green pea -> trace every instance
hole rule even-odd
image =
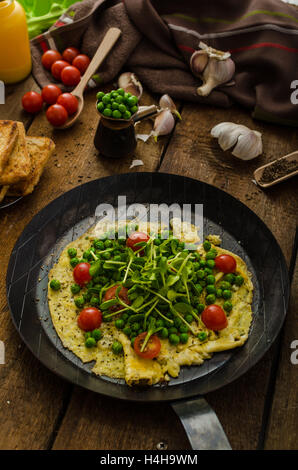
[[[135,336],[131,338],[131,346],[134,347],[134,342],[136,338]]]
[[[102,337],[102,331],[99,329],[94,329],[91,334],[91,335],[95,340],[96,342],[100,340]]]
[[[207,337],[207,333],[205,332],[200,332],[198,335],[198,339],[201,341],[205,341]]]
[[[182,333],[187,333],[189,331],[189,327],[187,325],[183,324],[181,324],[179,328],[179,332]]]
[[[175,345],[179,344],[180,340],[179,336],[176,334],[170,334],[169,336],[169,340],[171,344]]]
[[[231,302],[229,301],[225,301],[227,302],[224,302],[223,306],[224,310],[227,310],[225,311],[230,312],[232,310],[232,306],[233,307]]]
[[[170,326],[169,331],[170,336],[171,334],[175,334],[178,333],[178,329],[175,327],[171,327]]]
[[[231,288],[231,284],[229,282],[223,281],[220,284],[220,288],[223,290],[230,290]]]
[[[138,106],[134,106],[130,108],[130,112],[133,114],[137,112],[138,110]]]
[[[120,319],[118,319],[115,321],[115,325],[117,329],[123,329],[125,325],[125,324],[124,320]]]
[[[103,115],[107,117],[111,117],[112,115],[112,110],[106,107],[103,112]]]
[[[127,105],[128,103],[129,107],[134,107],[138,102],[138,98],[135,96],[130,96],[127,100]]]
[[[189,337],[187,333],[182,333],[180,336],[180,341],[182,344],[186,344],[188,340]]]
[[[164,327],[164,320],[162,319],[158,319],[156,322],[156,326],[157,328],[162,327]]]
[[[112,109],[115,110],[119,110],[119,104],[115,101],[113,101],[112,104]]]
[[[79,265],[80,260],[76,257],[70,259],[70,265],[74,268],[78,263]]]
[[[126,92],[124,94],[124,100],[127,101],[129,97],[133,96],[130,94],[132,93]]]
[[[231,298],[232,294],[233,293],[229,290],[224,290],[222,293],[222,297],[227,300]]]
[[[200,262],[200,267],[203,268],[205,268],[206,264],[206,261],[204,260],[200,260],[199,264]]]
[[[201,313],[203,312],[205,308],[204,304],[201,304],[201,303],[197,305],[198,312]]]
[[[50,283],[50,288],[55,291],[56,291],[60,290],[61,286],[61,284],[59,280],[53,279]]]
[[[203,247],[206,252],[208,252],[211,248],[211,244],[210,242],[206,240],[203,244]]]
[[[201,270],[197,271],[197,276],[199,280],[203,280],[205,276],[205,272],[204,270]]]
[[[222,291],[223,293],[222,289],[216,289],[216,296],[217,298],[221,298],[222,296]]]
[[[124,96],[125,92],[123,88],[118,88],[117,91],[118,94]]]
[[[97,93],[96,96],[97,100],[102,100],[102,99],[105,94],[105,93],[101,91]]]
[[[74,248],[69,248],[68,250],[68,254],[70,258],[72,258],[76,257],[77,253],[77,250]]]
[[[85,301],[83,297],[81,296],[82,297],[77,297],[75,300],[75,304],[79,309],[83,307],[85,303]]]
[[[123,333],[127,336],[129,337],[130,336],[132,332],[130,327],[126,326],[127,327],[123,328]]]
[[[236,277],[234,274],[230,273],[226,274],[224,277],[224,281],[226,281],[230,283],[231,285],[234,284],[235,280],[235,276]]]
[[[191,323],[193,320],[193,316],[191,314],[187,314],[185,317],[185,321],[188,323]]]
[[[74,284],[71,286],[71,290],[72,294],[78,294],[80,292],[81,288],[78,284]]]
[[[124,99],[122,95],[118,95],[115,100],[117,100],[115,101],[119,104],[122,104]]]
[[[208,284],[215,284],[215,277],[212,275],[208,275],[206,278],[207,285]]]
[[[102,112],[104,110],[105,106],[103,102],[99,102],[97,105],[97,107],[98,111]]]
[[[196,284],[195,287],[198,294],[201,294],[203,290],[202,286],[200,284]]]
[[[179,328],[182,323],[182,320],[178,317],[177,316],[174,320],[174,324],[176,328]]]
[[[112,114],[113,118],[117,119],[121,119],[122,116],[119,110],[114,110]]]
[[[159,331],[159,336],[163,339],[164,339],[168,338],[169,334],[169,332],[167,328],[161,328],[163,329]]]
[[[206,266],[211,269],[213,269],[215,266],[215,261],[212,259],[208,259],[206,262]]]
[[[112,349],[113,353],[117,355],[122,353],[123,351],[123,347],[121,343],[117,341],[114,341],[112,345]]]
[[[126,112],[127,110],[126,106],[123,104],[118,104],[118,108],[119,110],[122,114]]]
[[[94,247],[98,250],[103,250],[104,248],[104,242],[100,240],[95,240],[93,246],[94,244]]]
[[[207,293],[210,294],[216,294],[216,289],[214,285],[207,285],[206,288]]]
[[[134,322],[131,326],[132,331],[138,332],[136,331],[138,331],[140,327],[140,323],[136,322]]]
[[[111,253],[109,252],[104,252],[106,253],[102,253],[102,258],[105,260],[109,260],[111,257]]]
[[[111,92],[111,98],[115,98],[114,99],[118,96],[118,92],[114,90],[114,91]]]
[[[87,338],[85,342],[85,346],[88,348],[92,348],[92,347],[96,346],[96,340],[92,337],[88,337],[90,338]]]
[[[91,254],[90,250],[86,250],[83,254],[83,258],[88,260],[93,259],[93,258]]]
[[[241,275],[237,275],[235,278],[235,283],[237,286],[241,286],[243,284],[244,280],[244,279]]]
[[[93,306],[97,306],[99,303],[99,298],[95,296],[93,296],[92,298],[91,296],[90,304]]]
[[[212,249],[206,253],[206,260],[211,259],[215,259],[217,255],[217,251],[214,249]]]
[[[206,277],[208,275],[212,275],[213,272],[211,268],[210,270],[210,268],[206,266],[204,270]],[[209,261],[208,259],[207,263]]]
[[[206,298],[206,302],[208,305],[213,304],[214,304],[214,303],[216,299],[215,295],[213,294],[209,294],[211,295],[207,295]]]

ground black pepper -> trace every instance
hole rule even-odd
[[[269,166],[264,168],[260,181],[262,183],[269,183],[279,178],[287,175],[297,170],[298,170],[298,162],[293,160],[289,161],[285,159],[277,159],[273,164]]]

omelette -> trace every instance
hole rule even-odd
[[[99,224],[65,247],[58,260],[49,273],[48,300],[52,322],[63,346],[71,351],[85,363],[92,362],[92,372],[97,375],[125,380],[128,385],[152,385],[167,381],[179,375],[181,366],[199,366],[215,353],[242,346],[247,340],[252,319],[253,286],[250,273],[244,261],[237,255],[221,247],[221,241],[218,235],[210,235],[201,244],[194,226],[184,224],[179,239],[175,238],[174,221],[173,230],[166,241],[162,239],[160,226],[156,225],[139,224],[136,231],[132,230],[124,241],[108,240],[106,228]],[[85,311],[91,308],[100,312],[101,320],[92,332],[93,327],[83,328],[80,319]],[[76,285],[75,271],[87,264],[93,275],[86,284]],[[220,313],[223,323],[214,327],[208,323],[208,313],[213,309]],[[222,259],[232,262],[230,270],[219,267]],[[158,347],[152,358],[144,353],[153,345]],[[185,243],[191,243],[191,249],[187,250]],[[133,246],[134,237],[139,241]],[[114,296],[106,295],[113,290]]]

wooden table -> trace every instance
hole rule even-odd
[[[146,143],[139,141],[135,157],[143,160],[145,166],[129,170],[131,158],[115,161],[99,158],[93,146],[93,139],[98,119],[94,105],[95,91],[86,93],[86,106],[79,123],[71,130],[55,132],[47,122],[43,113],[33,118],[22,112],[20,102],[23,92],[39,89],[30,76],[26,81],[7,90],[6,105],[0,105],[0,119],[23,120],[29,135],[44,135],[53,138],[56,144],[56,151],[47,166],[41,181],[34,193],[13,206],[0,212],[0,340],[4,341],[6,350],[6,364],[0,366],[0,449],[156,449],[157,443],[164,442],[170,450],[191,449],[181,424],[168,404],[131,404],[106,398],[72,385],[57,377],[38,362],[18,336],[11,321],[5,293],[5,276],[10,254],[17,239],[26,225],[37,212],[64,192],[82,183],[105,176],[132,171],[159,171],[189,176],[221,188],[239,199],[260,216],[272,231],[280,244],[289,266],[292,285],[291,305],[282,334],[261,361],[240,379],[220,390],[209,394],[206,398],[217,414],[234,449],[298,449],[297,366],[290,364],[291,342],[298,338],[297,306],[298,271],[295,267],[295,238],[297,215],[297,177],[264,192],[252,182],[254,169],[264,163],[298,148],[297,130],[253,121],[247,111],[236,107],[226,110],[190,104],[180,104],[182,119],[170,136],[160,138],[157,144],[151,139]],[[253,161],[246,163],[225,155],[210,136],[212,126],[223,121],[231,121],[245,124],[263,133],[264,155]],[[152,128],[148,121],[139,124],[139,133],[146,133]],[[156,98],[146,94],[142,100],[144,105],[156,102]]]

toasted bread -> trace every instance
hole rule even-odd
[[[29,155],[31,162],[31,172],[26,180],[14,185],[10,186],[9,191],[7,195],[12,196],[24,196],[29,194],[33,192],[34,188],[38,183],[44,168],[49,158],[53,152],[55,148],[55,144],[51,139],[44,137],[26,137],[26,142]]]
[[[2,173],[9,159],[9,157],[13,149],[17,139],[18,135],[18,129],[16,121],[4,120],[0,120],[0,174]]]
[[[9,186],[2,186],[4,187],[0,187],[0,203],[2,202],[5,197],[7,192],[8,192],[9,188]]]
[[[4,170],[0,176],[0,185],[10,185],[16,183],[25,179],[29,176],[31,168],[31,163],[26,144],[26,138],[24,126],[22,122],[17,122],[18,132],[18,138],[12,151],[9,157],[7,165]]]

